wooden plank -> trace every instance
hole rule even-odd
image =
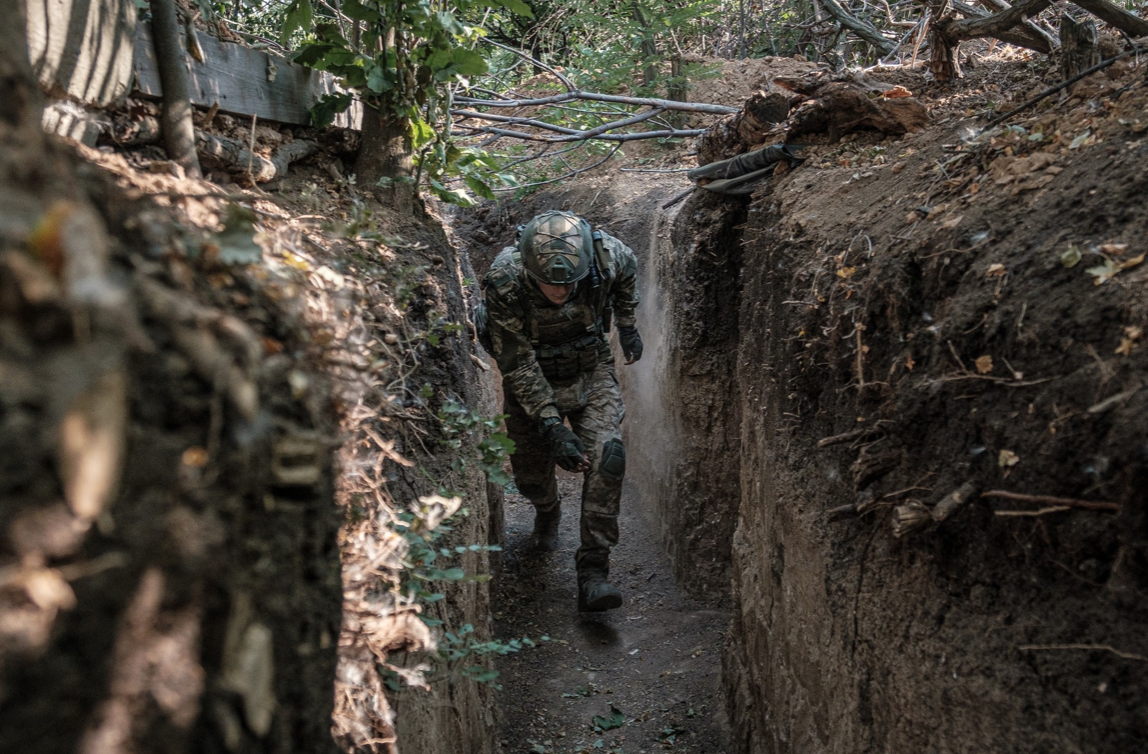
[[[109,106],[123,99],[130,89],[137,14],[135,0],[27,0],[27,34],[30,60],[43,88],[50,94],[59,97],[68,97],[97,106]]]
[[[242,117],[258,116],[260,120],[305,125],[309,122],[309,108],[324,94],[340,90],[332,76],[241,45],[222,41],[198,31],[198,38],[206,60],[201,63],[185,53],[189,72],[192,104],[207,108],[218,102],[220,111]],[[160,99],[162,92],[149,25],[141,22],[135,45],[135,67],[138,94]],[[356,102],[349,111],[336,118],[335,125],[348,128],[361,128],[361,106]],[[186,49],[186,40],[181,39],[181,45]]]
[[[100,131],[100,123],[95,115],[72,101],[56,101],[46,105],[43,112],[41,124],[45,132],[59,135],[91,147],[95,147]]]

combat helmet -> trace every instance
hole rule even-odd
[[[585,277],[590,271],[593,242],[591,228],[586,221],[570,213],[558,211],[547,211],[535,217],[523,227],[517,244],[524,267],[530,276],[540,282],[553,285],[571,284]]]

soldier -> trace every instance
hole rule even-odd
[[[637,303],[635,254],[620,241],[602,231],[593,231],[588,222],[567,212],[547,211],[523,226],[516,246],[502,249],[483,282],[490,348],[503,376],[507,433],[516,445],[511,461],[516,485],[535,507],[533,540],[536,550],[555,551],[561,512],[554,465],[584,475],[580,526],[581,544],[576,555],[580,611],[604,611],[622,605],[621,592],[608,579],[610,549],[618,542],[618,518],[625,465],[625,450],[620,432],[624,409],[608,335],[613,316],[627,365],[636,362],[642,355],[642,342],[634,323]]]

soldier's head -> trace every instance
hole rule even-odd
[[[586,221],[567,212],[547,211],[535,217],[523,227],[518,243],[524,268],[549,301],[556,304],[564,303],[573,291],[575,284],[589,273],[593,243],[590,226]]]

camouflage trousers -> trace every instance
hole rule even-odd
[[[620,426],[625,414],[621,394],[613,362],[599,363],[594,371],[581,374],[572,385],[554,388],[558,409],[584,444],[592,465],[584,475],[582,493],[580,527],[581,544],[576,555],[577,568],[607,569],[609,550],[619,541],[618,521],[623,479],[623,474],[602,473],[603,448],[611,441],[620,448],[621,440]],[[517,488],[535,507],[539,514],[557,514],[560,509],[554,462],[548,442],[539,434],[536,422],[528,416],[508,389],[505,404],[507,434],[515,443],[515,450],[510,459]]]

